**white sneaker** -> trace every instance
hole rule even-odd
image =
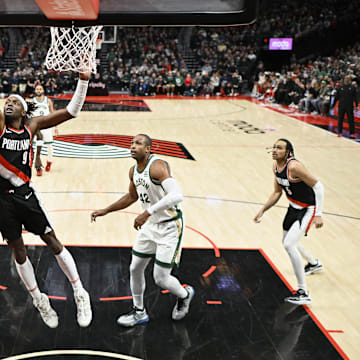
[[[36,301],[34,298],[33,303],[33,305],[36,307],[40,314],[44,322],[48,327],[52,328],[56,328],[58,325],[58,317],[56,313],[52,307],[51,306],[48,298],[46,294],[42,293],[41,292],[41,296],[40,300]]]
[[[128,327],[132,327],[138,324],[144,323],[149,321],[149,317],[145,309],[141,310],[136,308],[137,307],[133,307],[133,308],[129,313],[122,315],[117,319],[117,323],[122,326]]]
[[[91,322],[92,318],[92,313],[89,294],[86,290],[82,288],[82,289],[75,290],[74,293],[75,302],[77,306],[77,319],[79,326],[83,327],[87,327]]]
[[[177,301],[173,310],[172,315],[172,319],[175,320],[180,320],[186,316],[189,311],[189,309],[191,301],[195,294],[195,291],[193,287],[188,285],[184,289],[188,292],[188,296],[184,299],[177,298]]]
[[[309,294],[302,289],[298,289],[297,292],[290,296],[285,298],[284,301],[287,302],[297,305],[310,305],[311,303],[311,298]]]

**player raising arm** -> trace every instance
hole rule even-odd
[[[4,114],[0,112],[0,206],[1,210],[0,223],[0,232],[12,251],[16,267],[19,275],[33,299],[34,304],[47,326],[54,328],[58,326],[58,316],[51,306],[48,297],[39,290],[32,265],[27,255],[22,236],[22,227],[39,236],[47,244],[54,255],[60,267],[72,285],[77,309],[77,319],[80,326],[84,327],[90,324],[92,317],[89,295],[82,285],[73,257],[57,238],[45,211],[41,205],[40,201],[31,181],[32,147],[31,143],[34,135],[40,130],[52,127],[79,115],[86,95],[90,73],[80,74],[76,90],[70,102],[65,109],[58,110],[45,116],[32,117],[32,112],[35,107],[34,103],[28,103],[19,95],[11,93],[5,103]]]

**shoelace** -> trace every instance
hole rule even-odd
[[[83,315],[86,311],[85,298],[85,296],[81,294],[76,296],[77,300],[78,310],[79,314]]]
[[[45,301],[41,301],[38,305],[38,308],[41,313],[45,319],[49,319],[53,317],[52,310],[50,306],[48,306],[48,305]]]

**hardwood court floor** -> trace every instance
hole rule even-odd
[[[266,151],[280,137],[288,138],[294,144],[296,157],[321,180],[325,188],[324,219],[325,225],[321,230],[312,229],[303,242],[306,248],[322,261],[325,270],[306,279],[313,301],[310,309],[327,332],[351,359],[360,358],[359,305],[360,291],[356,281],[360,274],[359,259],[360,205],[360,159],[359,144],[344,138],[338,138],[330,132],[301,122],[244,100],[145,100],[151,112],[83,112],[80,117],[59,126],[59,134],[107,134],[134,135],[138,133],[148,133],[154,139],[181,142],[196,160],[188,160],[171,157],[164,157],[170,164],[174,176],[181,185],[185,198],[183,205],[188,228],[184,238],[184,247],[210,248],[212,242],[219,248],[238,249],[262,249],[292,287],[296,288],[296,280],[288,257],[281,243],[282,234],[281,225],[288,204],[284,196],[277,206],[267,212],[260,224],[255,224],[252,219],[271,193],[273,185],[272,163],[271,154]],[[141,210],[138,203],[124,211],[100,219],[94,224],[90,224],[90,210],[106,206],[118,198],[128,189],[128,171],[133,162],[132,158],[96,159],[94,154],[94,159],[55,158],[52,171],[40,177],[32,177],[51,218],[59,239],[65,244],[96,246],[130,246],[137,234],[132,225],[135,214]],[[27,233],[24,238],[28,244],[37,244],[40,240]]]

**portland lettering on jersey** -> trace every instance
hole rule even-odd
[[[283,186],[287,187],[285,186],[289,187],[290,185],[290,183],[288,179],[281,178],[277,176],[276,179],[279,185]]]
[[[24,139],[18,140],[14,139],[4,138],[2,142],[2,148],[8,150],[19,151],[28,150],[30,146],[30,139]]]
[[[279,185],[285,190],[287,198],[291,201],[295,201],[298,205],[301,201],[303,208],[311,205],[315,205],[315,197],[313,189],[304,182],[297,179],[293,179],[289,178],[289,162],[297,160],[294,158],[289,158],[287,161],[285,166],[280,170],[276,166],[275,172],[276,180]]]

